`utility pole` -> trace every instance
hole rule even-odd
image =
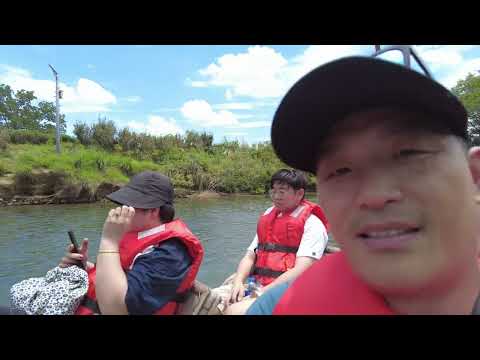
[[[59,99],[58,78],[58,74],[56,70],[49,64],[49,66],[53,72],[55,77],[56,89],[56,151],[59,155],[60,153],[60,111],[59,107],[60,107],[59,103]]]

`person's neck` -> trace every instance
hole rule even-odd
[[[152,223],[145,226],[141,231],[141,232],[146,231],[152,229],[161,225],[163,225],[163,222],[159,220],[160,221],[154,222],[152,222]]]
[[[417,292],[415,296],[409,295],[410,296],[387,297],[387,303],[396,313],[414,315],[423,314],[427,315],[432,314],[471,314],[475,302],[480,293],[480,272],[477,264],[475,263],[468,268],[465,273],[449,282],[443,284],[443,288],[449,288],[445,290],[425,289]],[[450,282],[450,286],[446,285]]]

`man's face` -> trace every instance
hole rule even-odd
[[[155,220],[158,219],[158,212],[155,218],[155,209],[143,209],[135,208],[135,214],[132,220],[131,226],[130,227],[130,231],[142,231],[151,227],[156,224]]]
[[[304,189],[295,190],[289,184],[282,183],[275,181],[270,192],[271,197],[274,204],[280,211],[287,211],[295,209],[299,204],[303,197],[304,193]]]
[[[477,254],[476,234],[478,230],[474,198],[476,189],[464,148],[454,137],[414,132],[398,131],[398,125],[404,120],[422,116],[409,113],[376,110],[352,115],[333,131],[327,144],[327,150],[317,164],[317,189],[319,201],[329,220],[333,236],[343,248],[355,272],[376,289],[386,294],[410,294],[429,287],[439,290],[448,285]]]

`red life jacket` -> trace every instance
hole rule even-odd
[[[314,264],[292,283],[275,307],[273,313],[275,315],[352,315],[356,314],[373,315],[387,315],[395,313],[386,305],[383,297],[374,291],[364,282],[354,274],[343,252],[342,251],[326,256]]]
[[[132,269],[135,260],[144,250],[150,247],[159,245],[162,242],[174,238],[180,239],[187,248],[189,254],[193,260],[189,270],[176,292],[177,297],[163,306],[163,307],[154,312],[155,315],[170,315],[175,314],[178,305],[192,286],[198,272],[203,257],[204,251],[200,242],[195,236],[181,220],[178,219],[143,232],[132,232],[125,234],[120,243],[119,250],[122,269],[126,272]],[[91,315],[99,312],[98,305],[96,301],[95,282],[96,269],[94,268],[88,272],[89,278],[89,288],[84,300],[77,310],[76,315]]]
[[[313,214],[320,219],[328,231],[328,222],[321,208],[316,204],[306,200],[302,200],[298,207],[291,212],[282,214],[282,216],[278,217],[279,210],[275,207],[269,212],[261,216],[257,224],[258,246],[256,253],[256,259],[253,273],[257,281],[264,286],[269,284],[282,274],[295,266],[296,256],[304,231],[304,225],[309,216]]]

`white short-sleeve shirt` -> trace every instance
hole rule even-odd
[[[317,260],[321,258],[328,243],[328,235],[325,226],[319,218],[312,213],[307,219],[304,226],[304,231],[296,256],[300,257],[304,256],[313,258]],[[248,250],[254,252],[258,246],[258,234],[256,234],[252,242],[248,248]],[[264,215],[269,214],[274,208],[273,206],[265,211]],[[299,208],[298,206],[289,216],[294,215]],[[279,213],[278,218],[284,215]]]

